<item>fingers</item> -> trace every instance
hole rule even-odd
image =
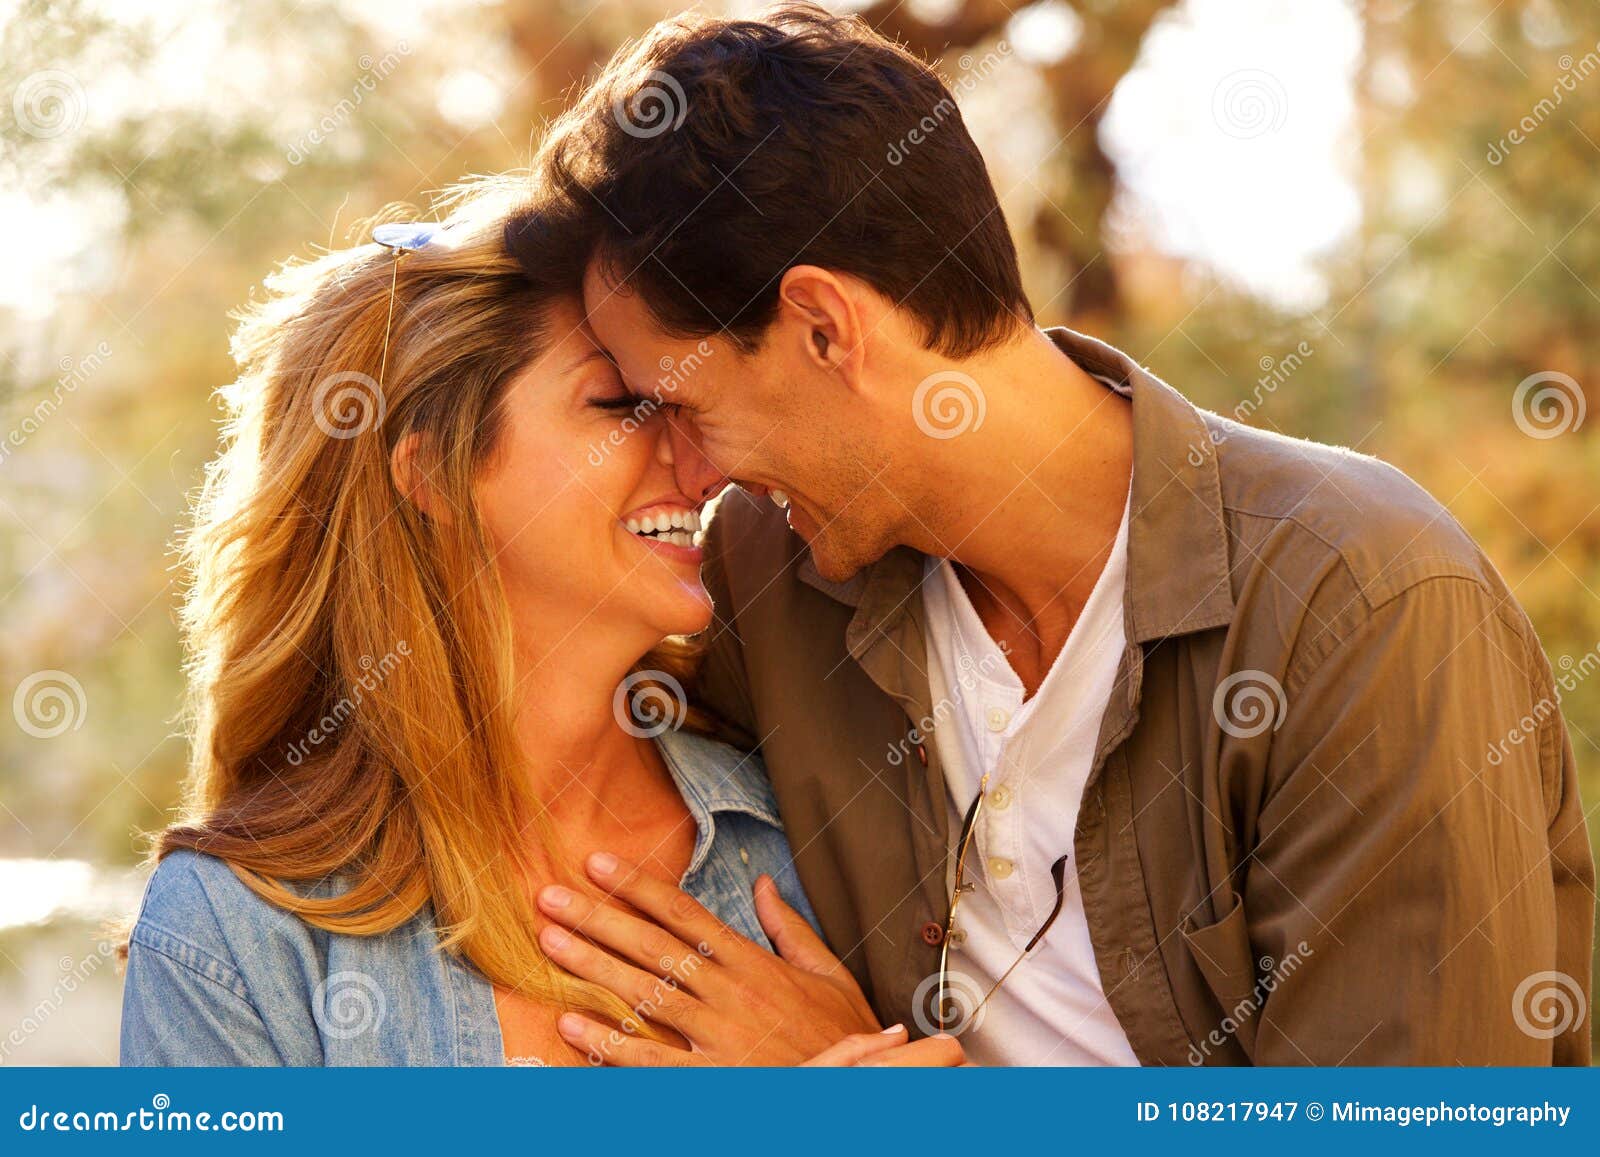
[[[706,1064],[705,1060],[689,1050],[676,1048],[607,1027],[576,1013],[565,1013],[558,1019],[557,1028],[564,1040],[585,1054],[590,1064],[624,1067],[687,1067]]]
[[[619,957],[654,975],[677,977],[683,984],[701,971],[707,954],[690,947],[650,921],[625,912],[616,907],[566,888],[553,885],[542,888],[537,898],[540,910],[552,920],[609,949]]]
[[[802,916],[784,901],[771,877],[764,874],[757,879],[754,889],[756,911],[762,927],[772,942],[779,956],[799,968],[818,973],[831,973],[840,966],[840,962]]]
[[[851,1034],[817,1055],[804,1062],[801,1067],[846,1067],[855,1065],[869,1057],[906,1044],[908,1033],[903,1025],[896,1025],[877,1033]]]
[[[614,896],[634,907],[686,944],[710,946],[710,954],[734,958],[752,951],[763,951],[735,932],[686,893],[674,886],[609,853],[596,853],[585,860],[589,877]]]
[[[952,1036],[941,1034],[873,1054],[858,1063],[858,1067],[959,1067],[966,1063],[964,1051],[959,1042]]]
[[[540,931],[540,944],[553,961],[577,976],[606,988],[628,1004],[638,1018],[668,1024],[692,1040],[692,1033],[703,1024],[703,1007],[692,995],[682,990],[673,972],[662,978],[626,964],[594,945],[556,926],[550,926]]]

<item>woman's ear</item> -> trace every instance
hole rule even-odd
[[[392,481],[398,491],[423,515],[448,526],[451,520],[448,505],[432,482],[429,473],[431,458],[423,434],[413,431],[402,436],[391,453],[390,464]]]

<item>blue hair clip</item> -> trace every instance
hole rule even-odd
[[[391,284],[377,387],[380,397],[385,379],[390,336],[391,335],[400,260],[406,253],[415,252],[436,245],[448,244],[445,235],[449,225],[423,222],[385,224],[377,226],[372,230],[372,241],[390,251],[394,257]]]
[[[379,225],[372,230],[372,241],[396,253],[416,251],[441,242],[449,226],[442,224],[418,222]]]

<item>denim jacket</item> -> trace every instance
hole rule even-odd
[[[428,908],[402,927],[378,936],[345,935],[317,929],[255,895],[218,858],[178,851],[164,858],[148,883],[130,942],[121,1027],[122,1065],[339,1065],[500,1066],[505,1059],[492,985],[464,959],[441,950]],[[685,732],[668,732],[656,740],[697,828],[695,848],[681,887],[738,932],[762,945],[768,944],[756,917],[751,886],[760,873],[772,875],[784,900],[817,925],[793,867],[791,854],[760,758]]]

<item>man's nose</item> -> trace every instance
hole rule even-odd
[[[697,501],[706,501],[721,491],[730,480],[712,464],[702,451],[698,434],[689,423],[678,420],[669,420],[667,430],[658,441],[657,452],[663,462],[672,469],[678,489],[685,496]]]

